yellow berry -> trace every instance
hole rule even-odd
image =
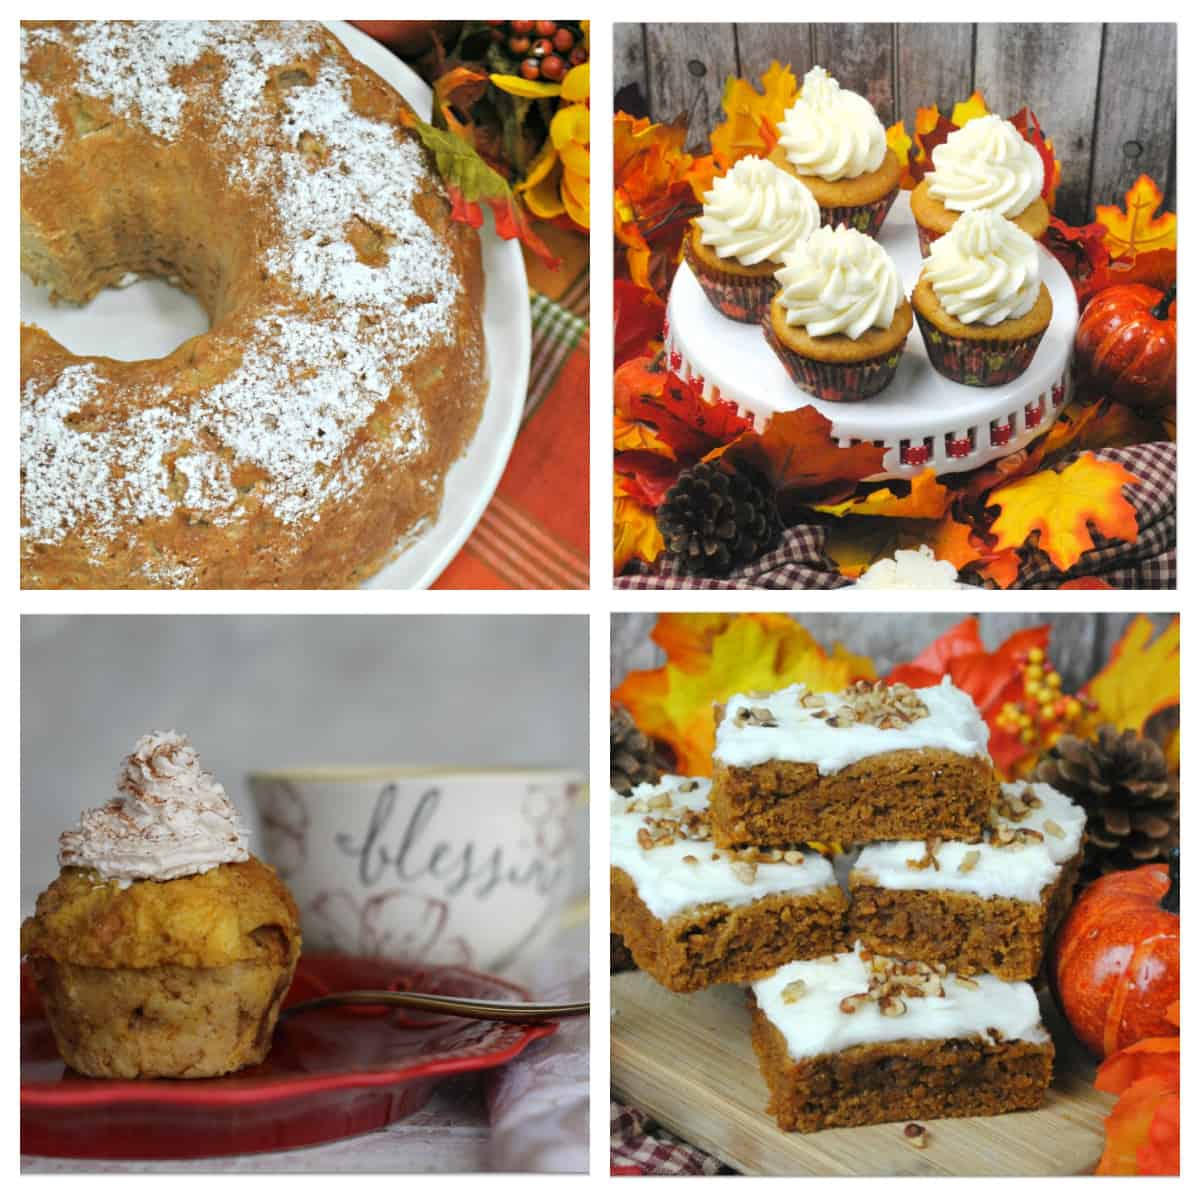
[[[1041,707],[1040,714],[1044,722],[1048,722],[1053,720],[1056,714],[1053,704],[1045,704]]]
[[[1062,680],[1060,674],[1055,671],[1051,671],[1046,677],[1046,681],[1047,685],[1053,688],[1057,688],[1061,687]]]
[[[1022,712],[1019,716],[1017,720],[1018,727],[1023,730],[1028,730],[1032,727],[1033,721],[1032,717],[1027,713]]]
[[[1022,731],[1020,735],[1020,739],[1023,744],[1032,744],[1035,742],[1037,735],[1035,731],[1031,728],[1027,728]]]
[[[1056,745],[1063,735],[1063,731],[1059,730],[1053,730],[1047,733],[1045,740],[1048,747]]]
[[[1026,682],[1023,689],[1025,697],[1034,698],[1039,690],[1039,685],[1035,682]]]
[[[1041,667],[1036,665],[1031,665],[1025,669],[1024,676],[1027,681],[1041,681],[1043,677],[1043,672]]]
[[[1082,709],[1082,705],[1078,700],[1072,697],[1067,699],[1065,706],[1065,713],[1067,717],[1073,720],[1081,715]]]
[[[1035,647],[1028,652],[1028,662],[1035,664],[1043,663],[1045,656],[1044,652],[1041,648]]]
[[[1050,688],[1042,687],[1037,692],[1036,699],[1040,705],[1046,705],[1052,703],[1054,699],[1054,693]]]

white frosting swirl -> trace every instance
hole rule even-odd
[[[116,785],[121,794],[104,807],[84,811],[78,827],[60,836],[59,865],[94,869],[104,878],[120,881],[123,886],[135,880],[163,881],[209,871],[222,864],[248,860],[247,831],[222,786],[200,767],[198,756],[185,737],[173,731],[156,731],[139,739],[124,762]]]
[[[933,169],[927,177],[930,195],[938,199],[950,210],[960,212],[991,209],[1007,217],[1014,217],[1028,207],[1041,193],[1044,181],[1044,165],[1036,149],[1024,139],[1012,123],[992,114],[969,120],[932,151]]]
[[[743,266],[753,266],[768,260],[781,261],[782,253],[808,237],[820,225],[820,209],[810,191],[793,176],[763,158],[751,156],[740,160],[723,176],[715,180],[713,187],[704,197],[703,213],[697,220],[703,244],[712,247],[719,258],[735,257]]]
[[[895,265],[877,241],[841,224],[835,229],[825,226],[815,231],[801,246],[784,255],[784,266],[774,274],[781,288],[778,294],[789,326],[804,326],[811,337],[843,334],[855,340],[870,328],[889,329],[904,295]]]
[[[827,181],[853,178],[878,170],[887,152],[885,129],[870,102],[858,94],[844,90],[822,67],[815,66],[805,75],[801,93],[779,125],[780,141],[788,160],[799,174],[813,175]]]
[[[1039,297],[1040,283],[1037,244],[1032,237],[996,212],[987,209],[962,214],[948,233],[934,242],[923,271],[943,309],[965,324],[993,325],[1028,314]]]

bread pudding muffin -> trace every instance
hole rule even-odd
[[[38,898],[35,915],[23,923],[20,944],[40,993],[60,1053],[69,1068],[99,1078],[201,1078],[219,1076],[264,1061],[282,1003],[291,983],[301,946],[298,913],[291,895],[274,871],[247,852],[247,832],[221,785],[203,769],[187,739],[171,730],[142,737],[124,762],[118,781],[119,796],[102,808],[85,811],[78,826],[60,837],[60,875]]]

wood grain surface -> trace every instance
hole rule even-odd
[[[685,113],[689,120],[689,149],[702,149],[719,118],[722,88],[729,73],[757,79],[773,59],[790,64],[800,76],[816,62],[874,103],[885,125],[902,117],[911,131],[916,108],[935,103],[946,113],[978,87],[993,110],[1009,115],[1028,103],[1037,114],[1064,167],[1056,213],[1074,223],[1090,219],[1096,203],[1123,203],[1124,193],[1143,170],[1165,188],[1167,209],[1175,206],[1177,27],[1164,23],[989,23],[985,24],[692,23],[615,26],[614,84],[617,89],[633,84],[639,91],[653,120],[669,120]]]
[[[1044,1107],[1037,1112],[923,1122],[929,1134],[927,1147],[918,1151],[905,1141],[902,1123],[800,1134],[782,1132],[765,1112],[768,1096],[749,1039],[749,1015],[741,988],[721,987],[688,996],[671,994],[639,971],[612,977],[612,1086],[614,1093],[652,1116],[667,1129],[748,1175],[1044,1176],[1091,1173],[1103,1147],[1103,1121],[1113,1101],[1090,1086],[1095,1067],[1044,998],[1045,1018],[1057,1045],[1055,1076]]]

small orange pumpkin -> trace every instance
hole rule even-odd
[[[1156,863],[1103,875],[1081,892],[1057,933],[1051,960],[1060,1006],[1075,1034],[1094,1055],[1104,1058],[1143,1038],[1174,1035],[1176,1031],[1165,1015],[1168,1007],[1179,999],[1180,948],[1178,902],[1178,851],[1174,851],[1170,865]]]
[[[1075,347],[1082,366],[1095,385],[1114,398],[1137,408],[1158,409],[1174,401],[1176,389],[1176,347],[1175,284],[1164,292],[1145,284],[1118,284],[1101,290],[1085,307],[1077,329]]]

